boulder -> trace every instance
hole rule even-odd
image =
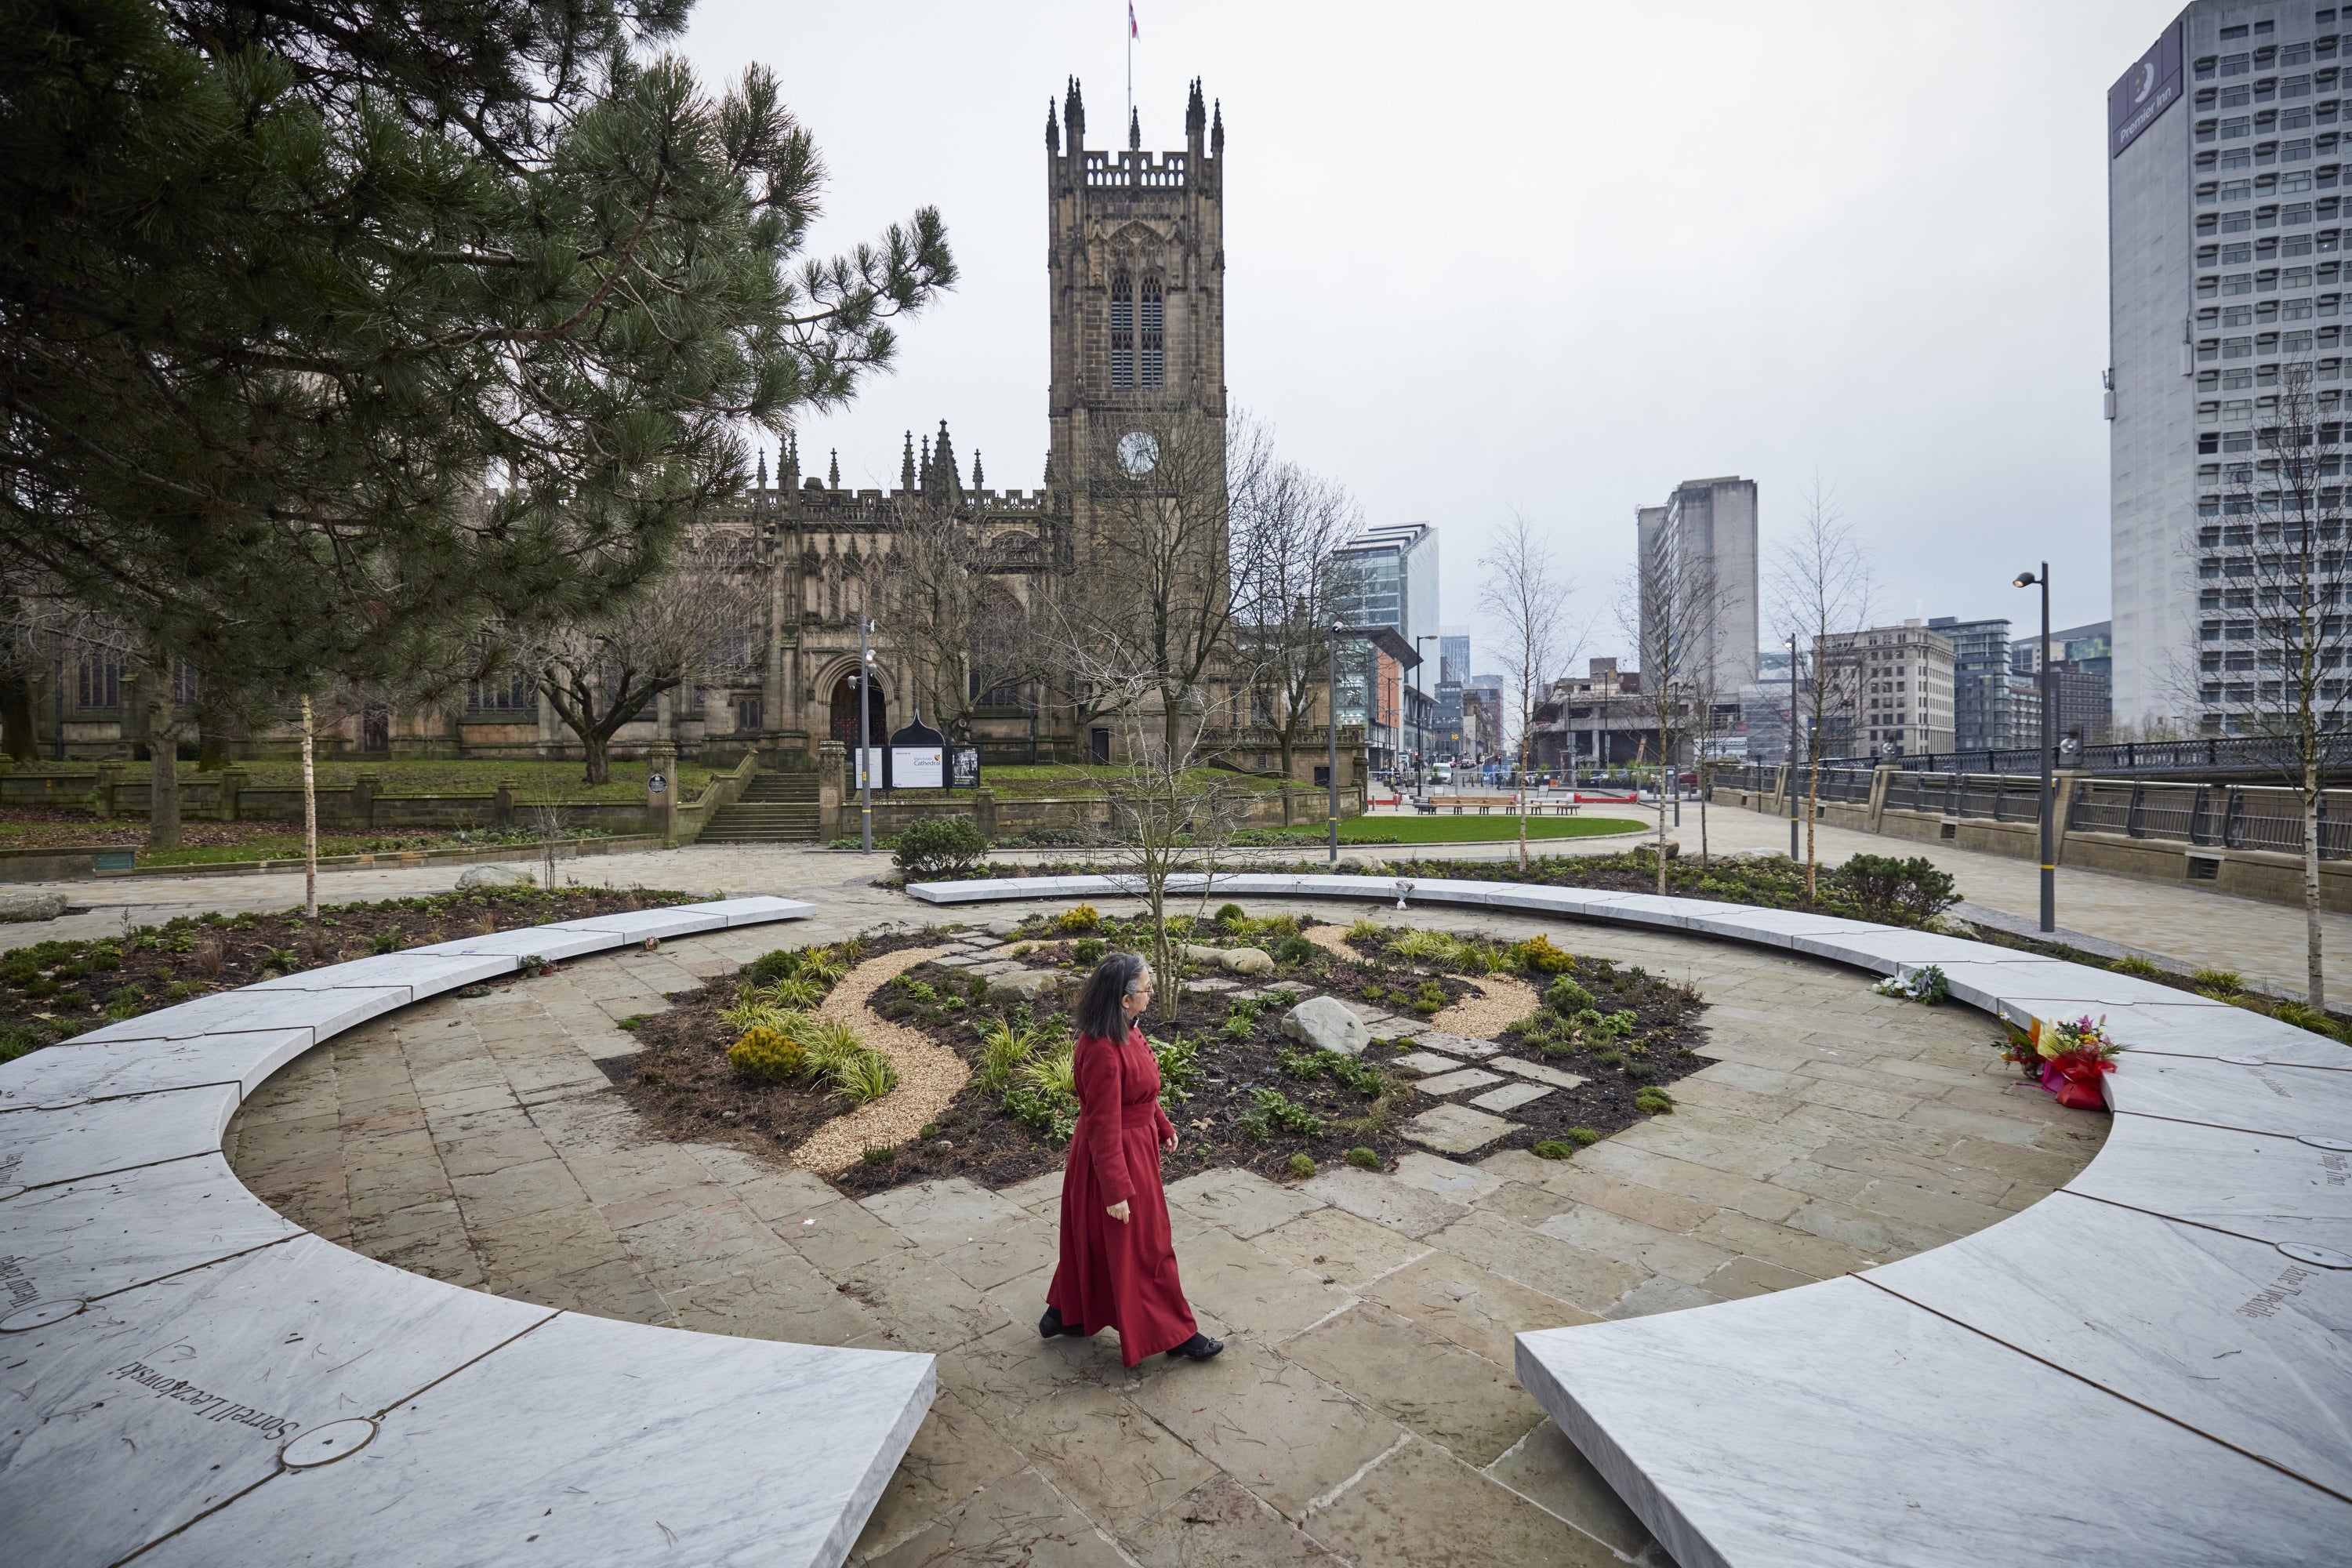
[[[1198,964],[1217,965],[1223,957],[1222,951],[1213,947],[1187,943],[1180,945],[1179,955],[1183,962]]]
[[[520,866],[499,864],[486,864],[470,867],[457,879],[456,886],[460,890],[480,888],[525,888],[537,886],[537,878],[531,870]]]
[[[1364,1023],[1338,998],[1323,994],[1298,1005],[1284,1016],[1281,1026],[1283,1034],[1315,1049],[1328,1049],[1350,1057],[1358,1057],[1371,1037]]]
[[[1057,995],[1064,977],[1055,972],[1026,969],[1016,969],[1010,972],[988,975],[988,987],[991,997],[1004,994],[1024,1001],[1034,1001]]]
[[[68,911],[68,897],[62,891],[23,889],[0,890],[0,921],[47,921],[59,918]]]
[[[1223,968],[1232,973],[1248,975],[1272,973],[1276,966],[1273,957],[1262,949],[1244,947],[1224,951],[1219,957]]]
[[[1017,936],[1023,929],[1021,921],[1007,919],[1000,919],[986,922],[982,928],[988,935],[1001,939]]]

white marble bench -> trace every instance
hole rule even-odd
[[[1937,963],[1957,999],[2021,1025],[2092,1015],[2127,1049],[2104,1087],[2115,1119],[2102,1152],[2059,1194],[1963,1240],[1845,1278],[1719,1306],[1518,1336],[1519,1378],[1685,1568],[1873,1564],[2180,1568],[2352,1563],[2352,1048],[2243,1010],[2106,971],[1908,929],[1706,901],[1507,883],[1346,876],[1219,874],[1217,897],[1324,896],[1445,904],[1657,927],[1790,949],[1885,975]],[[923,885],[909,891],[940,904],[1133,892],[1133,879],[1032,878]]]
[[[701,1334],[582,1315],[478,1293],[386,1267],[300,1230],[247,1192],[221,1155],[221,1136],[238,1104],[280,1066],[344,1029],[415,1000],[511,972],[519,956],[566,957],[806,914],[812,905],[752,897],[569,921],[333,965],[148,1014],[0,1067],[0,1558],[15,1568],[267,1562],[366,1564],[747,1563],[830,1565],[841,1563],[930,1405],[933,1358]]]

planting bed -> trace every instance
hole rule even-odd
[[[318,921],[306,921],[299,910],[280,915],[205,913],[97,940],[45,942],[0,952],[0,1061],[118,1020],[281,974],[456,938],[691,900],[696,895],[680,892],[572,887],[555,891],[482,889],[432,897],[323,907]]]
[[[1349,1160],[1383,1166],[1415,1147],[1402,1126],[1444,1100],[1467,1100],[1513,1080],[1505,1073],[1440,1097],[1414,1087],[1428,1015],[1480,997],[1475,983],[1488,967],[1512,989],[1529,984],[1551,996],[1532,1028],[1502,1030],[1502,1052],[1583,1083],[1532,1085],[1548,1091],[1505,1112],[1515,1127],[1481,1151],[1539,1146],[1557,1154],[1666,1109],[1655,1093],[1701,1066],[1704,1002],[1686,988],[1605,961],[1548,952],[1565,971],[1523,970],[1527,944],[1358,926],[1352,939],[1294,916],[1253,921],[1236,911],[1185,932],[1202,946],[1255,945],[1277,959],[1274,973],[1240,977],[1209,963],[1188,968],[1191,984],[1172,1018],[1157,1003],[1145,1028],[1163,1061],[1164,1097],[1181,1140],[1168,1173],[1236,1164],[1276,1177]],[[1008,938],[904,934],[832,952],[855,962],[911,947],[952,946],[856,998],[887,1022],[918,1031],[965,1059],[973,1079],[917,1134],[830,1177],[853,1192],[956,1174],[995,1188],[1061,1167],[1076,1108],[1054,1066],[1070,1044],[1069,1005],[1104,950],[1149,951],[1142,926],[1108,920],[1078,930],[1034,915]],[[675,1137],[730,1142],[780,1159],[854,1101],[813,1069],[775,1083],[753,1081],[729,1063],[728,1047],[741,1037],[747,969],[633,1025],[644,1053],[614,1065],[617,1082],[639,1110]],[[1387,1016],[1359,1059],[1320,1056],[1282,1032],[1282,1019],[1299,998],[1328,994]],[[970,966],[1000,959],[1064,975],[1058,999],[1017,1002]],[[1563,977],[1585,994],[1550,990]]]

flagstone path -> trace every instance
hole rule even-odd
[[[1373,919],[1553,941],[1696,984],[1710,1001],[1711,1066],[1674,1086],[1680,1107],[1556,1164],[1510,1152],[1471,1164],[1416,1154],[1390,1174],[1336,1168],[1293,1186],[1221,1168],[1171,1184],[1181,1268],[1205,1326],[1230,1348],[1205,1367],[1156,1361],[1128,1373],[1110,1342],[1039,1341],[1033,1327],[1054,1258],[1058,1174],[995,1192],[949,1180],[851,1201],[810,1173],[721,1146],[662,1141],[627,1109],[601,1065],[636,1049],[617,1023],[776,945],[834,939],[911,909],[869,889],[846,889],[788,933],[738,931],[580,963],[477,999],[443,997],[364,1026],[295,1061],[247,1103],[226,1143],[240,1177],[291,1219],[376,1258],[478,1289],[593,1313],[726,1333],[936,1352],[941,1393],[852,1555],[861,1564],[1248,1564],[1653,1563],[1668,1559],[1511,1376],[1516,1331],[1662,1311],[1783,1289],[1940,1245],[2038,1201],[2085,1164],[2105,1133],[2104,1116],[2062,1110],[1996,1059],[1990,1020],[1960,1007],[1922,1008],[1871,994],[1865,976],[1804,958],[1660,934],[1430,910]],[[791,1477],[743,1476],[745,1488],[790,1487]]]

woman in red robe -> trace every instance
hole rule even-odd
[[[1041,1336],[1087,1335],[1107,1327],[1118,1330],[1124,1363],[1131,1368],[1154,1352],[1203,1362],[1222,1351],[1223,1343],[1200,1332],[1180,1285],[1159,1150],[1177,1148],[1179,1135],[1159,1103],[1160,1079],[1155,1058],[1136,1022],[1154,994],[1150,969],[1138,955],[1114,952],[1095,970],[1079,999],[1074,1074],[1080,1109],[1067,1160],[1062,1197],[1060,1255],[1040,1329]]]

